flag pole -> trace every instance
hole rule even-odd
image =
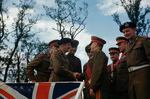
[[[80,99],[81,97],[82,91],[84,87],[84,82],[81,82],[81,83],[78,90],[76,95],[75,98],[76,99]]]

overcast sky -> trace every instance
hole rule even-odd
[[[119,0],[85,0],[88,4],[88,17],[86,21],[86,26],[85,30],[80,33],[76,38],[80,42],[79,45],[78,50],[76,54],[81,60],[82,61],[82,65],[87,61],[87,57],[84,48],[85,50],[85,46],[90,43],[91,35],[97,36],[102,38],[106,40],[107,42],[105,46],[104,47],[103,51],[109,56],[108,53],[108,48],[113,46],[117,46],[115,44],[115,38],[122,35],[123,34],[119,32],[119,27],[113,20],[111,16],[114,12],[117,12],[121,14],[121,19],[123,22],[128,21],[129,21],[126,15],[124,9],[120,6]],[[54,21],[51,20],[45,17],[44,17],[34,26],[35,30],[40,31],[42,32],[37,35],[39,35],[41,40],[48,42],[54,39],[60,39],[59,35],[53,30],[52,29],[55,25]],[[40,13],[44,14],[45,12],[42,7],[42,5],[44,5],[51,6],[51,7],[55,6],[54,0],[35,0],[36,2],[35,9],[29,12],[33,14]],[[10,6],[9,7],[8,9],[10,14],[10,19],[9,17],[8,23],[12,22],[13,19],[17,12],[17,9],[8,2],[15,1],[13,0],[7,0],[7,3],[4,3]],[[144,7],[148,5],[150,5],[150,0],[142,0],[142,6]],[[115,5],[117,2],[118,6],[114,5],[115,2]],[[109,63],[111,62],[110,60]]]

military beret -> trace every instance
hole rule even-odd
[[[126,22],[120,26],[120,31],[121,33],[123,29],[128,28],[136,28],[136,24],[132,22]]]
[[[91,48],[90,47],[91,43],[89,44],[85,47],[85,52],[88,53],[90,52]]]
[[[60,45],[68,43],[72,43],[72,40],[69,38],[63,38],[59,40],[58,44]]]
[[[73,48],[77,48],[77,47],[79,43],[79,41],[75,40],[72,41],[72,46]]]
[[[110,47],[109,50],[109,54],[114,53],[119,53],[120,52],[119,48],[115,47]]]
[[[117,44],[115,45],[117,45],[123,42],[128,42],[129,41],[126,37],[120,36],[116,38]]]
[[[102,45],[106,44],[106,41],[101,38],[95,36],[91,36],[91,43],[96,42],[100,45]]]
[[[50,41],[48,45],[51,47],[53,46],[58,47],[59,45],[58,44],[59,40],[53,40],[51,41]]]

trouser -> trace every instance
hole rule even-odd
[[[120,93],[116,94],[116,98],[113,99],[129,99],[128,94],[127,92],[123,93]]]
[[[100,99],[112,99],[110,97],[110,93],[103,91],[100,93]]]
[[[129,75],[129,89],[128,91],[129,95],[129,99],[150,99],[150,67],[146,67],[135,71],[130,72]]]
[[[103,92],[102,92],[99,90],[95,92],[95,96],[90,96],[89,94],[89,90],[86,88],[83,89],[84,95],[84,99],[111,99],[109,97],[109,93]]]

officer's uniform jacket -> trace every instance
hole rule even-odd
[[[108,81],[107,66],[108,58],[103,51],[99,50],[98,52],[93,53],[92,66],[93,64],[92,69],[91,82],[90,84],[91,88],[95,91],[99,90],[99,89],[103,91],[103,90],[107,90],[108,88],[107,89],[108,85]]]
[[[136,97],[138,97],[138,99],[144,99],[149,99],[150,95],[149,92],[150,94],[150,83],[149,85],[150,81],[150,40],[147,38],[143,37],[135,36],[133,39],[129,40],[129,45],[127,49],[127,62],[129,74],[129,93],[128,91],[130,99],[135,99],[135,98],[137,99]]]
[[[136,36],[131,40],[128,42],[130,42],[128,47],[127,50],[127,63],[129,67],[134,66],[139,66],[145,64],[150,64],[150,40],[148,38]]]
[[[128,73],[128,69],[126,59],[126,55],[124,54],[122,54],[122,56],[119,61],[116,71],[117,72],[116,76],[116,80],[115,87],[116,91],[119,95],[119,93],[123,94],[121,93],[127,93],[128,91],[128,86],[127,88],[128,84],[128,79],[129,79],[128,75],[129,77]]]
[[[46,54],[41,54],[39,55],[27,65],[27,75],[29,79],[29,80],[39,82],[45,82],[49,80],[49,78],[51,71],[48,69],[50,65],[49,56]]]
[[[108,89],[112,92],[110,93],[115,93],[116,83],[117,69],[119,61],[118,59],[115,63],[112,63],[107,66],[107,70],[109,83],[109,88],[111,89]]]
[[[73,75],[73,71],[72,73],[69,69],[69,65],[70,65],[68,60],[65,54],[64,55],[62,51],[58,49],[58,50],[53,52],[51,55],[51,66],[53,67],[53,71],[51,77],[50,76],[50,81],[56,82],[57,81],[72,81],[76,80],[74,76]]]
[[[80,59],[73,54],[68,54],[67,57],[69,61],[70,65],[69,70],[71,70],[73,72],[77,72],[82,73],[81,64],[81,63]]]

